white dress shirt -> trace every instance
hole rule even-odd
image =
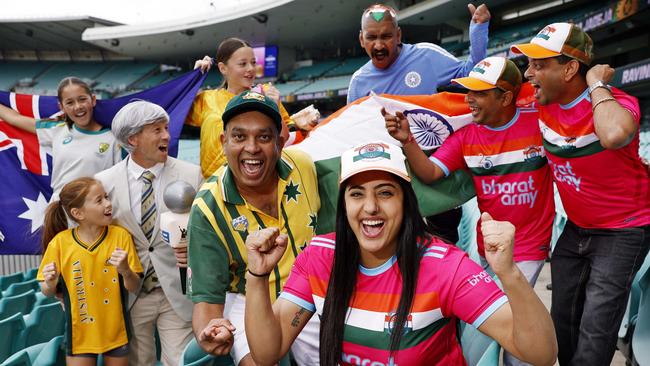
[[[158,163],[152,167],[147,169],[140,166],[129,157],[126,160],[130,202],[132,214],[141,221],[141,199],[144,186],[144,179],[141,175],[147,170],[154,174],[155,177],[152,183],[155,196],[155,201],[158,208],[159,202],[163,202],[163,189],[160,187],[161,183],[160,177],[164,168],[164,163]],[[160,211],[158,209],[156,215],[159,215]]]

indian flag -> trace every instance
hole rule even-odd
[[[346,150],[361,143],[381,141],[401,145],[386,132],[384,120],[380,111],[383,106],[390,113],[401,111],[407,118],[414,137],[424,151],[429,152],[438,147],[455,131],[471,122],[471,116],[463,94],[447,93],[440,93],[427,96],[412,96],[374,95],[360,99],[344,107],[319,124],[306,139],[288,149],[299,149],[308,153],[315,163],[318,175],[321,206],[318,216],[318,234],[333,232],[334,228],[341,154]],[[422,215],[427,216],[443,212],[461,205],[475,195],[472,182],[468,174],[463,171],[458,171],[446,178],[428,186],[412,176],[412,183],[418,198]]]

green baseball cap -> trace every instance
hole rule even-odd
[[[241,93],[232,98],[228,103],[222,115],[222,120],[225,128],[226,124],[234,117],[242,113],[253,111],[257,111],[266,115],[272,119],[278,131],[282,131],[282,118],[278,106],[275,101],[260,93],[248,90]]]

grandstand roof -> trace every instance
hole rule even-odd
[[[118,23],[94,17],[84,16],[86,17],[31,18],[2,19],[0,23],[0,50],[43,50],[50,51],[71,50],[97,50],[101,48],[81,40],[81,33],[88,28],[120,25]]]

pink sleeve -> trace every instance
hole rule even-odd
[[[279,297],[289,301],[311,312],[315,312],[316,310],[312,295],[312,290],[310,285],[308,268],[311,249],[311,246],[307,246],[303,252],[298,255],[292,269],[287,281],[283,288],[281,295]]]
[[[637,97],[635,97],[623,92],[616,88],[612,88],[612,95],[622,107],[628,110],[633,116],[635,122],[638,126],[640,122],[640,109]]]
[[[498,287],[491,276],[465,254],[461,260],[452,281],[451,293],[449,299],[447,312],[450,312],[460,319],[471,324],[477,328],[500,307],[507,302],[507,298],[503,292]]]
[[[444,142],[429,159],[441,168],[447,177],[452,172],[466,167],[463,155],[461,142],[464,134],[463,132],[467,127],[464,128],[454,133],[448,138]]]

